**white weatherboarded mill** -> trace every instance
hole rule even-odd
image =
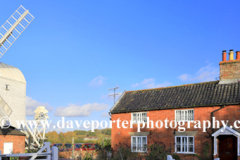
[[[21,121],[25,120],[26,114],[26,81],[21,71],[17,68],[0,62],[0,111],[1,117],[8,116],[9,116],[11,125],[17,128],[19,128],[17,124],[16,120],[21,120]]]

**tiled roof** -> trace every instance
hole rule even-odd
[[[22,136],[26,136],[26,135],[15,128],[16,127],[11,126],[8,128],[2,128],[4,129],[0,128],[0,135],[15,135]]]
[[[112,114],[117,113],[140,111],[157,110],[161,109],[182,108],[190,107],[213,106],[217,105],[238,104],[240,103],[240,82],[236,83],[226,84],[219,84],[219,81],[213,81],[209,82],[192,84],[177,86],[161,88],[142,90],[130,91],[126,91],[125,93],[114,106],[111,112]]]

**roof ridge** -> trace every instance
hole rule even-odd
[[[203,82],[188,84],[178,85],[174,86],[162,87],[157,88],[143,89],[138,90],[126,91],[127,93],[130,92],[136,92],[143,91],[154,90],[165,89],[172,88],[181,87],[194,85],[203,84],[214,83],[219,82],[218,79],[217,81],[213,81]]]

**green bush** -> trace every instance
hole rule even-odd
[[[164,143],[160,142],[155,142],[155,143],[149,146],[148,148],[148,152],[149,152],[146,156],[146,160],[162,160],[167,158],[167,155],[171,155],[171,148],[169,148],[167,149]]]
[[[208,141],[207,140],[204,144],[203,149],[203,157],[205,158],[209,158],[209,155],[210,145]]]
[[[180,160],[180,156],[176,154],[174,154],[173,153],[172,158],[176,160]]]
[[[86,152],[83,158],[83,160],[93,160],[93,156],[90,152]]]
[[[119,147],[121,148],[118,148],[117,152],[114,153],[114,160],[126,160],[130,157],[132,153],[131,154],[131,149],[129,148]]]
[[[111,150],[111,139],[104,139],[104,148],[107,150]]]

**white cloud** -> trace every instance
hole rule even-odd
[[[171,83],[167,81],[166,81],[162,83],[156,83],[156,79],[152,78],[148,78],[150,79],[145,79],[140,83],[133,84],[132,87],[138,87],[140,86],[146,88],[156,88],[169,86]]]
[[[179,79],[182,81],[187,81],[190,77],[192,75],[188,74],[182,74],[180,77],[179,75]]]
[[[110,118],[110,116],[108,112],[103,112],[101,116],[101,117],[105,117]]]
[[[39,106],[45,106],[45,108],[49,111],[51,111],[53,107],[52,107],[47,103],[39,102],[36,100],[35,100],[28,96],[26,96],[26,115],[29,116],[33,116],[35,115],[34,110]]]
[[[147,88],[155,88],[166,87],[170,85],[171,83],[167,81],[165,81],[165,82],[157,84],[155,84],[155,82],[147,84],[146,85]]]
[[[179,76],[178,78],[182,81],[196,81],[201,82],[212,81],[217,80],[215,79],[219,76],[219,72],[218,68],[213,66],[213,63],[208,63],[207,61],[207,65],[199,69],[195,74],[195,75],[192,76],[192,75],[186,73]]]
[[[92,80],[89,84],[91,86],[95,87],[102,86],[104,82],[107,78],[100,75],[100,76],[97,77]]]
[[[58,107],[55,112],[55,116],[66,117],[80,117],[89,116],[93,111],[97,111],[106,110],[109,108],[109,105],[105,104],[92,103],[91,105],[90,103],[82,106],[74,104],[70,104],[66,107]]]
[[[132,87],[136,87],[146,85],[150,83],[154,83],[156,80],[153,78],[148,78],[150,79],[145,79],[140,83],[133,84]]]

